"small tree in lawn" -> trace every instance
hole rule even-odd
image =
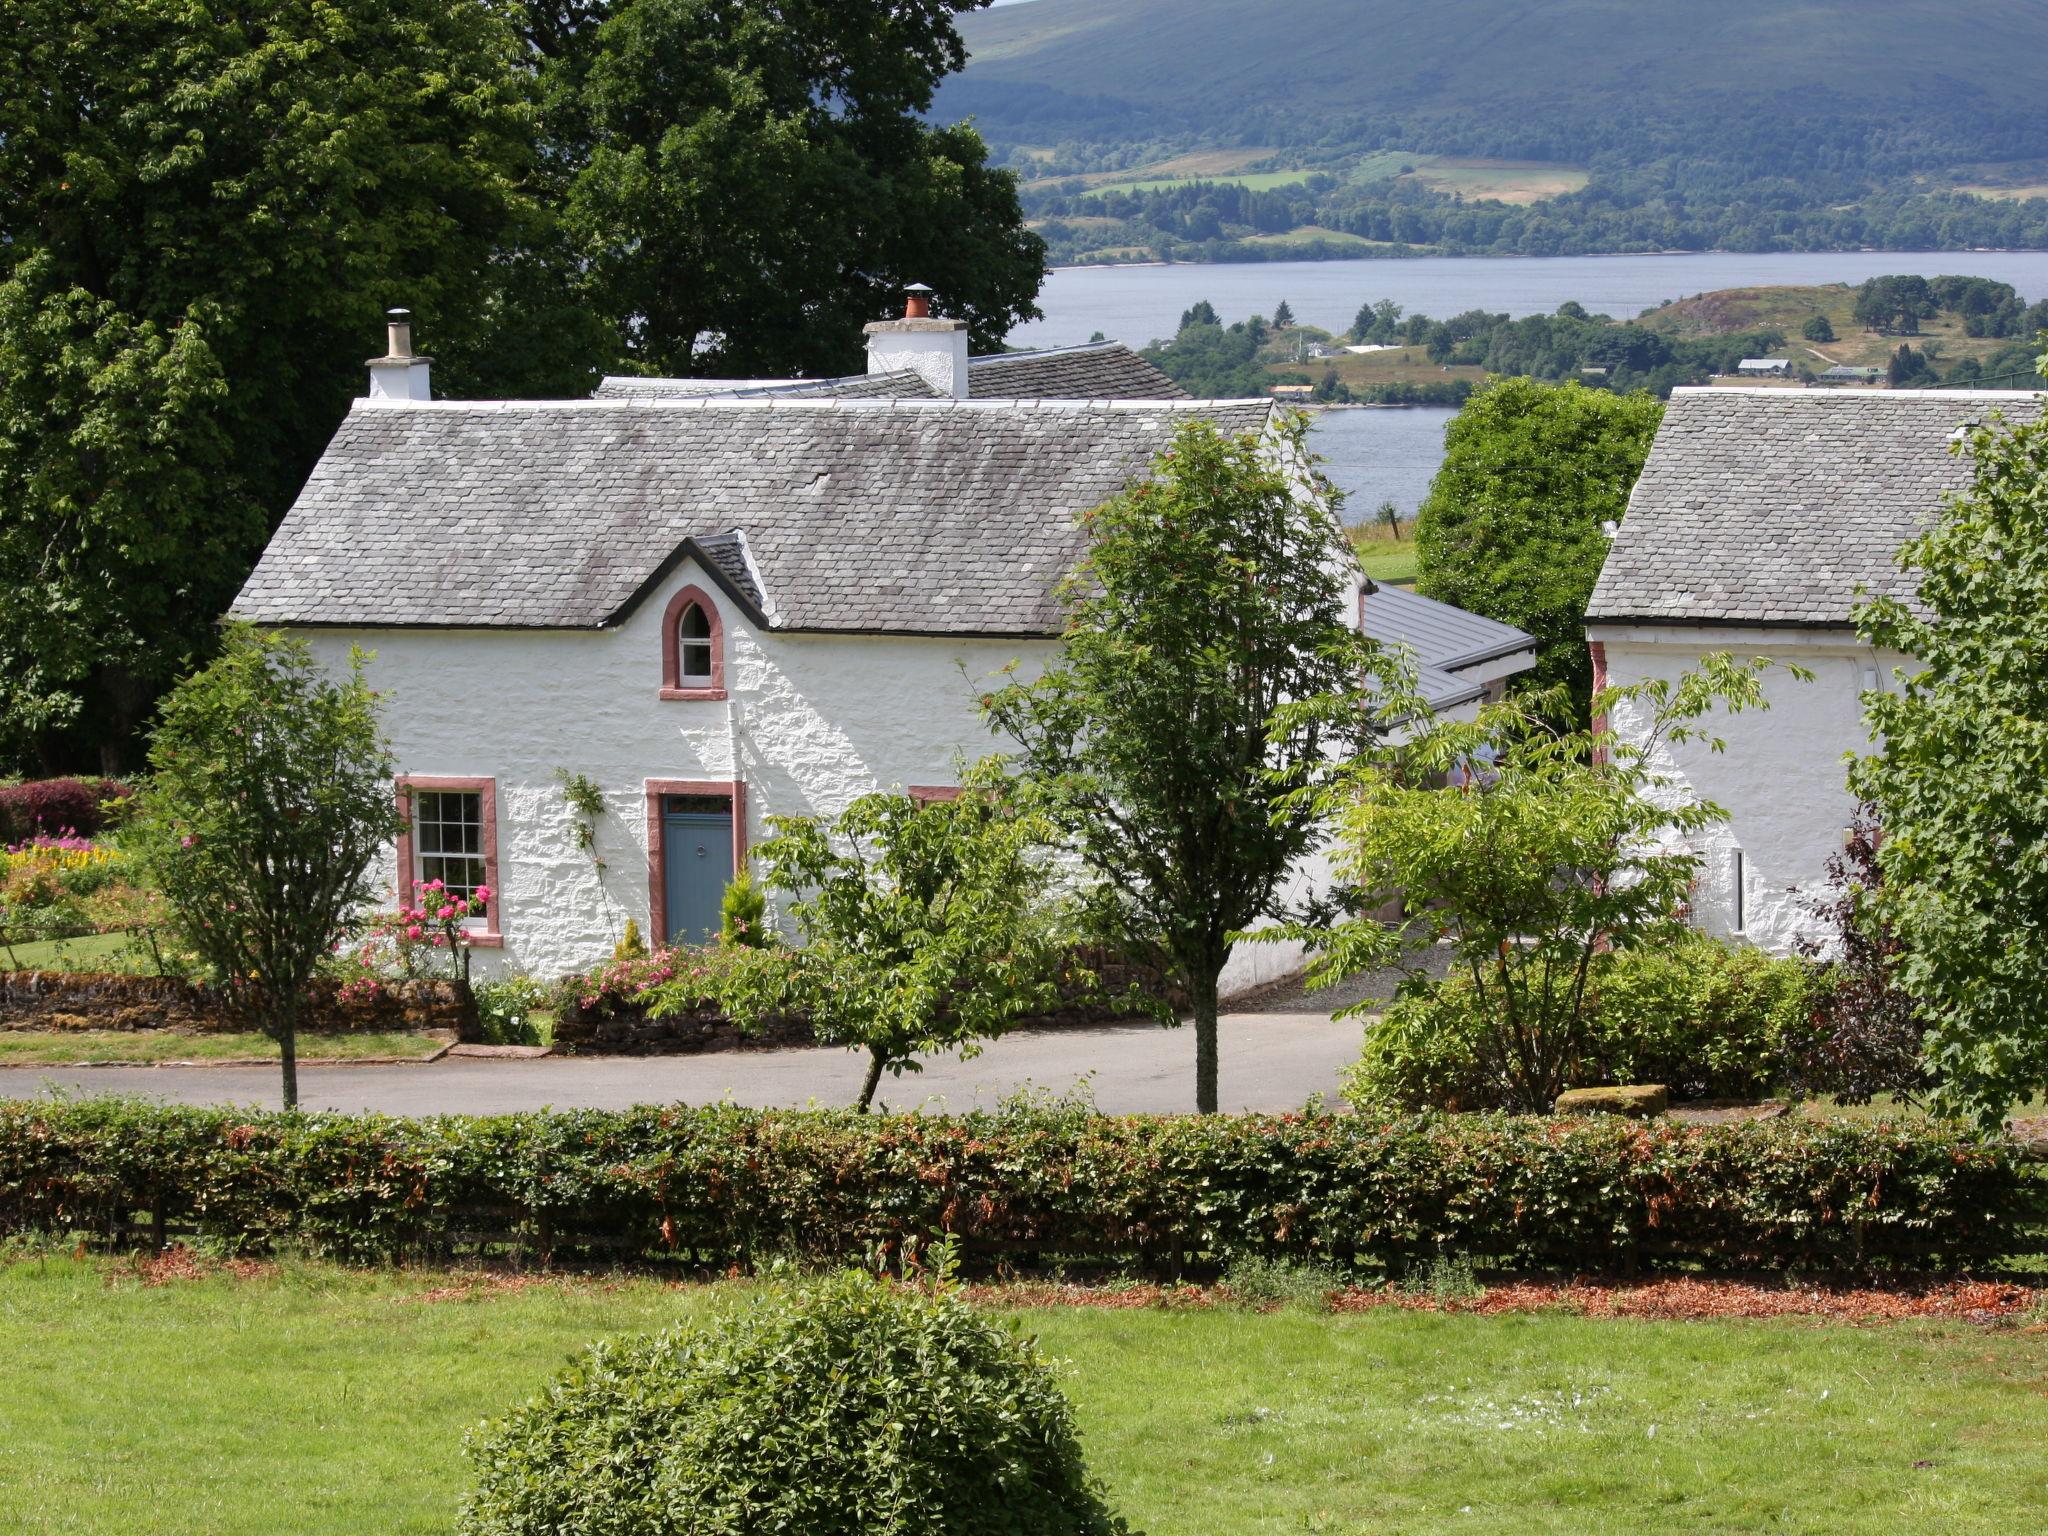
[[[1330,486],[1310,471],[1303,419],[1295,418],[1274,435],[1229,436],[1203,420],[1184,425],[1155,464],[1155,475],[1085,516],[1091,547],[1061,592],[1067,615],[1062,655],[1038,680],[1012,682],[984,701],[989,721],[1020,744],[1022,765],[1047,797],[1049,813],[1108,896],[1124,938],[1161,960],[1188,992],[1196,1030],[1196,1106],[1217,1109],[1217,986],[1238,932],[1286,913],[1281,896],[1290,871],[1319,841],[1319,815],[1299,792],[1320,782],[1367,727],[1358,694],[1365,668],[1379,664],[1350,621],[1352,565]]]
[[[142,846],[182,937],[208,964],[229,1008],[278,1042],[281,1051],[283,1103],[297,1105],[296,1036],[308,983],[345,931],[352,914],[374,898],[367,871],[398,830],[391,758],[357,652],[344,679],[329,678],[302,641],[235,627],[225,631],[220,657],[168,696],[150,742],[151,779],[138,797]]]
[[[1721,747],[1701,723],[1711,709],[1766,707],[1760,678],[1768,663],[1711,656],[1675,683],[1659,679],[1595,693],[1596,718],[1625,720],[1632,729],[1559,729],[1556,702],[1541,695],[1489,705],[1474,720],[1434,719],[1410,739],[1361,758],[1318,798],[1339,824],[1336,867],[1368,904],[1399,895],[1424,936],[1449,939],[1476,996],[1478,1066],[1505,1103],[1530,1111],[1547,1111],[1588,1049],[1587,987],[1597,953],[1665,942],[1678,933],[1700,858],[1683,845],[1726,817],[1720,809],[1691,795],[1655,764],[1664,747],[1685,742]],[[1387,964],[1407,941],[1400,927],[1361,914],[1327,930],[1289,929],[1319,950],[1308,976],[1314,988]],[[1378,1005],[1369,1001],[1339,1012],[1341,1018]],[[1410,981],[1407,994],[1436,984]]]
[[[1874,806],[1881,831],[1875,911],[1898,943],[1894,974],[1929,1026],[1924,1048],[1936,1106],[1995,1126],[2012,1103],[2048,1082],[2048,711],[2048,425],[1991,420],[1957,446],[1974,458],[1974,477],[1930,529],[1901,548],[1898,564],[1918,577],[1918,609],[1892,599],[1873,600],[1857,614],[1864,641],[1917,659],[1919,670],[1902,674],[1896,689],[1864,694],[1867,721],[1882,750],[1851,762],[1850,788]]]
[[[902,794],[876,793],[859,798],[829,824],[810,817],[771,817],[772,836],[753,852],[768,886],[786,893],[802,945],[796,948],[731,946],[714,984],[719,1001],[738,1028],[755,1031],[777,1016],[806,1015],[820,1042],[864,1048],[870,1060],[857,1105],[869,1108],[883,1072],[916,1071],[921,1054],[957,1049],[966,1056],[1022,1019],[1055,1006],[1071,950],[1054,916],[1047,824],[1006,783],[998,760],[971,769],[956,798],[920,804]],[[687,1009],[698,991],[656,989],[653,1012]]]

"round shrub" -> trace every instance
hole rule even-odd
[[[1038,1351],[949,1296],[927,1296],[851,1273],[807,1291],[770,1293],[742,1312],[646,1338],[601,1342],[585,1353],[543,1394],[472,1436],[469,1451],[480,1477],[458,1527],[465,1536],[668,1536],[683,1532],[817,1536],[1092,1536],[1125,1531],[1087,1475],[1070,1406]]]
[[[89,838],[102,830],[106,822],[105,803],[126,799],[131,793],[129,786],[110,779],[60,778],[0,786],[0,843],[21,843],[38,836],[58,836],[69,832]]]
[[[1781,1088],[1810,1028],[1809,1017],[1826,981],[1814,966],[1693,932],[1667,945],[1599,954],[1590,971],[1583,1052],[1568,1074],[1568,1087],[1661,1083],[1678,1099],[1760,1097]],[[1394,1001],[1366,1032],[1362,1057],[1344,1076],[1343,1095],[1356,1106],[1378,1110],[1485,1109],[1507,1107],[1504,1085],[1485,1064],[1511,1048],[1501,1022],[1488,1017],[1470,980],[1457,975]]]

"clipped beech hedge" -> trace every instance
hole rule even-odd
[[[1244,1257],[1403,1267],[1451,1251],[1488,1264],[1609,1273],[1654,1267],[1831,1272],[1954,1269],[2043,1251],[2044,1178],[2017,1146],[1927,1125],[1792,1121],[1703,1127],[1605,1117],[1127,1116],[1016,1110],[957,1118],[685,1107],[419,1119],[185,1108],[101,1099],[0,1104],[0,1230],[170,1239],[190,1235],[253,1251],[286,1244],[365,1261],[491,1251],[558,1260],[748,1266],[781,1256],[859,1261],[953,1234],[969,1266],[1071,1262],[1157,1275],[1199,1273]]]

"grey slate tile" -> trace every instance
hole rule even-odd
[[[2035,419],[2042,396],[2026,391],[1880,391],[1813,389],[1694,389],[1675,391],[1589,604],[1588,622],[1642,621],[1839,627],[1848,624],[1858,591],[1911,598],[1913,585],[1893,563],[1896,549],[1939,511],[1948,494],[1969,484],[1971,461],[1950,451],[1952,437],[1964,422]]]
[[[1232,432],[1264,429],[1273,411],[1267,402],[964,402],[684,399],[359,405],[342,424],[231,611],[257,623],[363,626],[598,627],[616,620],[686,536],[695,538],[735,583],[754,590],[736,533],[782,628],[906,633],[1044,635],[1060,628],[1054,588],[1083,547],[1074,519],[1144,474],[1179,422],[1201,416]]]

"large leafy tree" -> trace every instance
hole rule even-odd
[[[1351,564],[1330,487],[1311,474],[1300,418],[1273,434],[1230,435],[1199,419],[1180,428],[1153,475],[1085,516],[1090,548],[1062,591],[1067,617],[1061,656],[1038,679],[1011,681],[985,701],[991,724],[1008,734],[1128,941],[1163,961],[1190,1000],[1196,1038],[1196,1106],[1205,1113],[1218,1108],[1218,979],[1241,931],[1285,915],[1288,875],[1320,841],[1319,815],[1309,796],[1366,726],[1359,684],[1374,659],[1350,620]]]
[[[2048,1083],[2048,424],[1991,421],[1957,447],[1974,458],[1974,477],[1929,530],[1904,545],[1898,563],[1918,577],[1918,604],[1879,598],[1858,611],[1859,628],[1868,643],[1915,658],[1917,669],[1901,669],[1896,686],[1865,694],[1866,717],[1882,750],[1851,762],[1850,787],[1874,806],[1881,832],[1875,911],[1900,946],[1895,975],[1929,1027],[1923,1049],[1940,1105],[1995,1125],[2014,1101]]]
[[[263,518],[237,471],[220,409],[227,388],[210,345],[219,316],[198,304],[171,327],[134,319],[111,302],[54,282],[56,263],[47,253],[30,256],[0,288],[0,756],[22,756],[82,733],[88,703],[132,723],[232,595],[264,530]]]
[[[358,654],[345,678],[331,678],[301,642],[234,627],[226,633],[219,657],[168,695],[150,744],[151,778],[139,796],[139,842],[183,940],[207,962],[227,1006],[279,1042],[285,1107],[297,1104],[296,1037],[309,981],[374,893],[368,872],[398,829],[389,752]]]
[[[966,320],[976,349],[994,350],[1015,321],[1034,315],[1046,248],[1023,224],[1012,174],[989,166],[981,139],[968,126],[936,127],[921,119],[939,80],[966,58],[953,19],[984,0],[531,0],[526,28],[543,64],[550,140],[568,175],[565,216],[579,259],[578,282],[628,362],[654,372],[769,374],[859,371],[863,323],[889,314],[908,281],[933,285],[939,313]]]
[[[529,184],[536,175],[534,89],[518,36],[498,0],[267,0],[230,6],[198,0],[18,0],[0,62],[0,431],[0,519],[14,534],[0,551],[0,584],[50,604],[58,621],[8,633],[8,669],[35,681],[8,699],[8,731],[68,757],[100,745],[117,757],[159,682],[207,646],[208,627],[348,406],[387,305],[418,310],[453,389],[498,382],[493,360],[503,358],[518,383],[572,383],[576,372],[541,355],[577,334],[516,290],[549,291],[534,277],[548,234]],[[82,667],[77,636],[98,627],[110,637],[103,656]]]
[[[1582,627],[1584,614],[1608,547],[1602,524],[1622,518],[1664,408],[1647,394],[1620,395],[1575,384],[1551,385],[1524,378],[1498,378],[1477,392],[1446,428],[1446,454],[1417,519],[1418,588],[1423,594],[1525,629],[1538,640],[1538,659],[1523,685],[1537,690],[1566,686],[1583,722],[1592,684]]]

